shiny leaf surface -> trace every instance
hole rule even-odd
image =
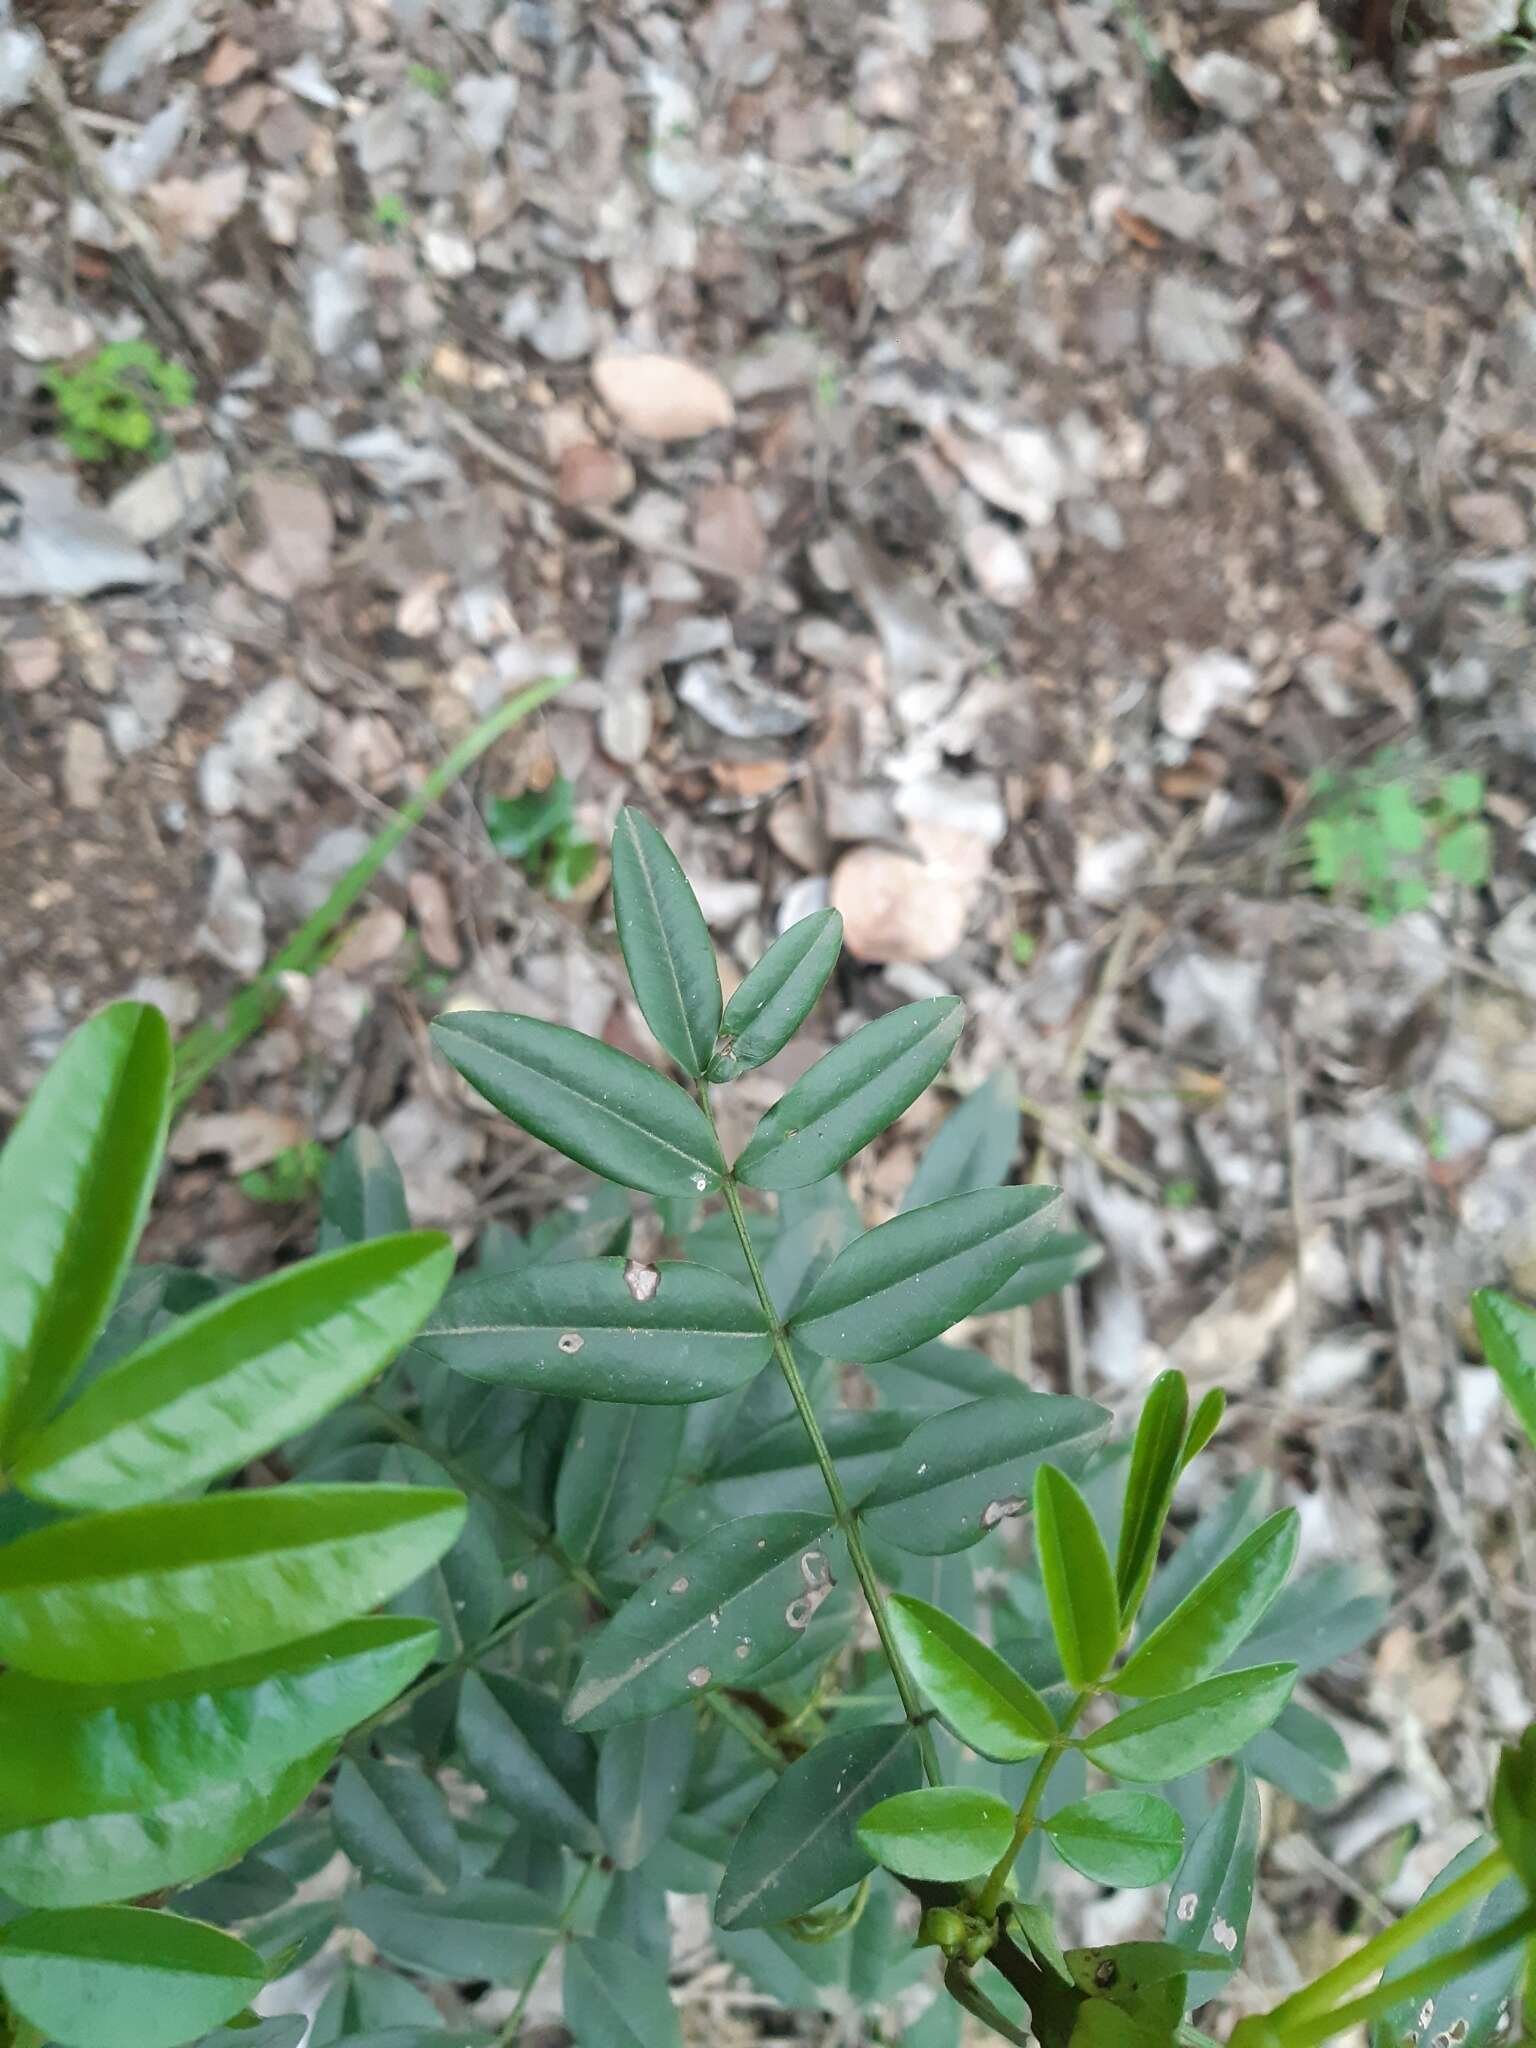
[[[722,994],[714,948],[703,913],[680,865],[658,830],[646,816],[628,805],[620,811],[611,842],[614,921],[628,973],[640,1010],[658,1043],[689,1075],[702,1075],[712,1059],[721,1022]]]
[[[1058,1733],[1056,1721],[1045,1701],[995,1652],[940,1609],[914,1597],[896,1595],[888,1600],[888,1614],[897,1645],[909,1672],[955,1735],[978,1753],[999,1761],[1016,1761],[1041,1753]]]
[[[743,980],[726,1006],[720,1029],[720,1048],[708,1069],[711,1080],[724,1081],[764,1064],[782,1050],[818,1001],[842,948],[842,919],[837,911],[823,908],[796,922],[774,942]]]
[[[1085,1738],[1081,1744],[1090,1761],[1111,1774],[1134,1782],[1159,1783],[1176,1778],[1236,1751],[1253,1735],[1273,1721],[1288,1700],[1297,1675],[1294,1664],[1274,1664],[1223,1674],[1183,1692],[1128,1710]]]
[[[1130,1889],[1162,1883],[1177,1868],[1184,1844],[1184,1824],[1173,1807],[1153,1794],[1108,1790],[1060,1808],[1042,1824],[1057,1853],[1077,1871],[1099,1883]]]
[[[1114,1690],[1134,1698],[1156,1697],[1186,1689],[1218,1670],[1241,1647],[1277,1596],[1295,1559],[1300,1521],[1294,1509],[1285,1509],[1268,1519],[1188,1594],[1170,1616],[1148,1635],[1114,1676]]]
[[[215,1928],[171,1915],[127,1906],[108,1906],[87,1910],[32,1913],[0,1930],[0,1989],[16,2011],[61,2048],[176,2048],[240,2012],[266,1979],[265,1965],[252,1948]]]
[[[883,1866],[907,1877],[958,1883],[985,1874],[1004,1855],[1013,1834],[1014,1811],[995,1794],[971,1788],[929,1786],[887,1797],[864,1814],[857,1831],[867,1851]]]
[[[1062,1669],[1069,1683],[1078,1691],[1092,1684],[1109,1668],[1118,1647],[1120,1628],[1114,1574],[1093,1514],[1072,1481],[1053,1466],[1043,1466],[1036,1477],[1034,1501],[1038,1558]]]

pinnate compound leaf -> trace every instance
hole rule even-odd
[[[1502,1953],[1446,1983],[1429,1996],[1419,1993],[1404,1999],[1371,2023],[1369,2048],[1428,2048],[1444,2034],[1459,2048],[1482,2048],[1502,2034],[1506,2004],[1519,1981],[1525,1945],[1517,1942]],[[1385,1984],[1494,1931],[1518,1915],[1529,1902],[1518,1878],[1510,1878],[1427,1934],[1388,1965],[1380,1981]],[[1492,1845],[1485,1837],[1475,1840],[1435,1877],[1423,1896],[1430,1898],[1461,1877],[1487,1855]]]
[[[821,1355],[872,1364],[891,1359],[940,1334],[994,1292],[1048,1230],[1048,1217],[1060,1199],[1055,1188],[982,1189],[906,1212],[856,1239],[832,1261],[798,1309],[791,1325],[794,1334]]]
[[[486,1012],[453,1012],[431,1026],[440,1050],[471,1085],[507,1117],[559,1151],[609,1180],[660,1195],[701,1195],[717,1187],[724,1170],[717,1140],[700,1106],[675,1083],[629,1055],[574,1030],[527,1017]]]
[[[382,1138],[369,1126],[359,1126],[347,1134],[331,1155],[321,1183],[321,1215],[317,1246],[321,1253],[409,1231],[410,1224],[406,1193],[399,1167]]]
[[[595,1758],[590,1740],[563,1724],[556,1700],[521,1678],[472,1671],[463,1682],[458,1715],[459,1740],[468,1768],[494,1799],[527,1827],[589,1855],[602,1846],[593,1815],[595,1803]]]
[[[128,1811],[67,1814],[11,1827],[0,1820],[0,1890],[26,1905],[45,1907],[89,1907],[196,1881],[228,1865],[266,1836],[302,1803],[334,1759],[335,1744],[328,1742],[311,1754],[273,1769],[246,1773]]]
[[[363,1758],[342,1763],[333,1792],[330,1815],[338,1843],[365,1877],[410,1892],[442,1891],[455,1882],[460,1870],[460,1842],[444,1796],[432,1776],[411,1766]]]
[[[1099,1882],[1129,1889],[1161,1883],[1177,1868],[1184,1844],[1184,1824],[1174,1808],[1153,1794],[1107,1790],[1059,1809],[1041,1825],[1059,1854],[1078,1872]]]
[[[939,1127],[922,1156],[899,1206],[904,1213],[957,1195],[999,1186],[1004,1182],[1018,1148],[1021,1124],[1016,1077],[1004,1068],[973,1090]]]
[[[1211,1998],[1241,1961],[1244,1940],[1252,1907],[1260,1837],[1260,1803],[1256,1784],[1247,1769],[1237,1769],[1224,1796],[1191,1841],[1170,1886],[1165,1935],[1167,1942],[1191,1951],[1230,1958],[1224,1970],[1191,1974],[1188,1993],[1191,2008]]]
[[[890,1624],[907,1669],[955,1735],[980,1754],[999,1761],[1016,1761],[1041,1753],[1057,1735],[1057,1723],[1045,1701],[997,1653],[934,1605],[913,1597],[896,1595],[887,1602]]]
[[[684,1706],[646,1720],[608,1730],[599,1750],[596,1787],[596,1817],[609,1860],[620,1873],[635,1870],[666,1835],[685,1793],[697,1735],[697,1716],[692,1708]]]
[[[0,1153],[0,1444],[15,1446],[49,1414],[82,1364],[115,1296],[147,1214],[170,1118],[171,1045],[165,1020],[156,1009],[126,1001],[107,1008],[74,1032],[38,1086]]]
[[[921,1422],[906,1439],[861,1507],[868,1528],[880,1539],[921,1555],[945,1555],[968,1548],[1007,1519],[1028,1509],[1034,1475],[1048,1458],[1059,1465],[1068,1457],[1085,1455],[1100,1443],[1111,1421],[1106,1409],[1073,1397],[1020,1392],[966,1403]]]
[[[964,1026],[964,1010],[957,998],[917,1001],[863,1027],[813,1065],[764,1116],[735,1166],[738,1177],[748,1185],[775,1191],[803,1187],[833,1173],[912,1104],[943,1068]]]
[[[1000,1860],[1012,1840],[1014,1813],[998,1795],[972,1788],[930,1786],[888,1797],[866,1812],[857,1829],[866,1849],[881,1865],[903,1876],[942,1882],[959,1882],[984,1875]]]
[[[129,1906],[105,1906],[87,1910],[33,1912],[0,1930],[0,1990],[12,2007],[58,2048],[174,2048],[218,2026],[242,2010],[267,1978],[263,1959],[248,1945],[204,1923]]]
[[[332,1627],[360,1610],[371,1609],[408,1584],[449,1547],[464,1522],[465,1502],[456,1492],[414,1487],[326,1485],[242,1491],[58,1522],[0,1548],[0,1659],[32,1675],[88,1685],[126,1683],[254,1655]]]
[[[709,1079],[724,1082],[765,1063],[782,1050],[816,1004],[841,951],[843,928],[839,912],[824,908],[798,921],[779,937],[746,976],[726,1005],[720,1029],[720,1048],[709,1068]]]
[[[1536,1447],[1536,1310],[1494,1290],[1482,1289],[1471,1297],[1474,1319],[1488,1364],[1496,1371],[1510,1407],[1529,1440]]]
[[[347,1897],[349,1920],[389,1961],[434,1980],[486,1979],[503,1984],[517,1981],[546,1954],[560,1934],[558,1905],[524,1886],[504,1879],[476,1878],[443,1893],[416,1895],[373,1884]]]
[[[830,1511],[753,1515],[713,1530],[681,1551],[632,1596],[596,1637],[579,1672],[565,1712],[573,1725],[594,1731],[663,1711],[712,1688],[745,1682],[791,1646],[809,1624],[815,1592],[830,1578],[824,1546]]]
[[[437,1301],[454,1268],[453,1244],[440,1233],[422,1232],[353,1246],[293,1266],[178,1319],[100,1377],[66,1410],[29,1441],[15,1465],[15,1482],[33,1497],[73,1508],[117,1509],[137,1506],[201,1485],[310,1427],[376,1376],[413,1336]]]
[[[1135,1432],[1126,1484],[1116,1566],[1116,1578],[1122,1618],[1128,1625],[1139,1607],[1150,1579],[1182,1461],[1188,1416],[1188,1390],[1183,1375],[1175,1369],[1160,1373],[1149,1391]]]
[[[669,1991],[667,1965],[604,1939],[586,1935],[573,1941],[566,1952],[564,1982],[564,2020],[577,2048],[681,2048],[680,2020]]]
[[[548,1394],[633,1403],[672,1405],[712,1399],[745,1384],[768,1361],[772,1340],[756,1296],[738,1280],[697,1263],[664,1261],[652,1267],[615,1257],[543,1263],[509,1275],[466,1275],[454,1280],[415,1348],[459,1372]]]
[[[616,930],[638,1006],[658,1043],[689,1075],[702,1075],[710,1063],[721,1023],[722,993],[714,949],[704,915],[680,865],[658,830],[645,815],[628,805],[620,811],[612,839],[612,888]]]
[[[877,1859],[857,1831],[862,1816],[892,1795],[915,1790],[921,1782],[921,1767],[914,1731],[904,1723],[826,1735],[771,1786],[738,1834],[723,1876],[715,1908],[716,1924],[728,1929],[769,1926],[811,1910],[866,1875]]]
[[[1090,1761],[1112,1775],[1132,1782],[1159,1783],[1182,1776],[1234,1751],[1274,1720],[1288,1700],[1298,1672],[1294,1664],[1272,1664],[1221,1674],[1183,1692],[1130,1709],[1083,1739],[1082,1746]]]
[[[1035,1482],[1035,1520],[1039,1564],[1062,1668],[1069,1683],[1079,1690],[1094,1683],[1109,1667],[1119,1644],[1120,1626],[1114,1576],[1102,1538],[1089,1506],[1069,1478],[1048,1464],[1040,1469]]]
[[[1139,1644],[1115,1675],[1114,1690],[1132,1698],[1158,1697],[1184,1690],[1221,1669],[1251,1633],[1279,1593],[1294,1560],[1299,1538],[1299,1517],[1294,1509],[1284,1509],[1268,1519],[1188,1594],[1178,1607]]]

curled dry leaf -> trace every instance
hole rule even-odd
[[[599,357],[593,364],[593,381],[603,403],[623,428],[632,433],[663,442],[688,439],[734,424],[735,408],[728,392],[715,376],[680,359],[658,354],[610,354]]]

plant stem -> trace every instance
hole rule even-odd
[[[551,1588],[505,1619],[476,1643],[416,1681],[392,1702],[352,1728],[347,1737],[348,1746],[368,1734],[376,1727],[397,1719],[421,1697],[449,1678],[470,1668],[539,1613],[559,1599],[566,1597],[570,1589],[564,1582]]]
[[[570,676],[545,679],[507,700],[451,750],[381,830],[320,906],[262,971],[231,1001],[223,1021],[203,1023],[187,1035],[176,1048],[173,1113],[178,1113],[207,1077],[258,1030],[282,997],[282,976],[310,972],[344,917],[396,849],[420,823],[427,812],[494,742],[568,684]]]
[[[535,1987],[556,1948],[570,1931],[584,1890],[596,1867],[595,1859],[584,1866],[563,1908],[553,1937],[526,1977],[511,2014],[497,2036],[497,2048],[511,2048],[518,2038],[523,2018]]]
[[[1496,1886],[1513,1872],[1504,1852],[1495,1850],[1442,1890],[1425,1899],[1394,1924],[1380,1931],[1351,1955],[1278,2006],[1266,2017],[1269,2025],[1281,2031],[1289,2041],[1297,2024],[1331,2012],[1340,1998]],[[1400,1985],[1409,1982],[1404,1978],[1394,1981]]]
[[[916,1732],[925,1775],[930,1786],[943,1782],[932,1734],[892,1633],[881,1589],[866,1551],[855,1511],[849,1502],[768,1288],[753,1243],[734,1174],[728,1171],[722,1181],[722,1190],[757,1297],[770,1329],[774,1354],[800,1421],[811,1444],[833,1511],[871,1614],[907,1720]],[[700,1080],[698,1094],[706,1116],[718,1138],[707,1083]]]
[[[1008,1876],[1035,1822],[1035,1816],[1053,1770],[1065,1751],[1073,1728],[1093,1696],[1091,1689],[1076,1696],[1050,1745],[1039,1758],[1018,1811],[1010,1844],[989,1875],[975,1907],[977,1916],[986,1922],[996,1917]]]
[[[1378,1986],[1360,1997],[1297,2023],[1283,2023],[1274,2015],[1270,2022],[1285,2048],[1317,2048],[1334,2035],[1369,2022],[1403,2002],[1431,1994],[1453,1978],[1458,1977],[1501,1954],[1536,1931],[1536,1906],[1528,1906],[1522,1913],[1487,1934]]]

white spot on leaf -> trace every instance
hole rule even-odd
[[[636,1303],[645,1304],[653,1300],[659,1291],[660,1277],[658,1267],[630,1257],[626,1260],[623,1271],[624,1284]]]
[[[580,1334],[575,1332],[566,1332],[561,1335],[557,1341],[557,1348],[562,1354],[573,1355],[580,1352],[584,1347],[584,1340]]]
[[[710,1683],[711,1675],[710,1670],[706,1667],[701,1666],[693,1668],[688,1674],[688,1684],[695,1689],[701,1689]]]
[[[677,1596],[688,1591],[689,1581],[686,1576],[679,1576],[671,1585],[669,1590]]]
[[[1237,1947],[1238,1937],[1236,1929],[1219,1915],[1213,1919],[1211,1931],[1213,1940],[1228,1954],[1234,1954]]]
[[[1194,1892],[1189,1892],[1182,1895],[1177,1902],[1176,1917],[1181,1924],[1187,1924],[1192,1921],[1198,1906],[1198,1895]]]

